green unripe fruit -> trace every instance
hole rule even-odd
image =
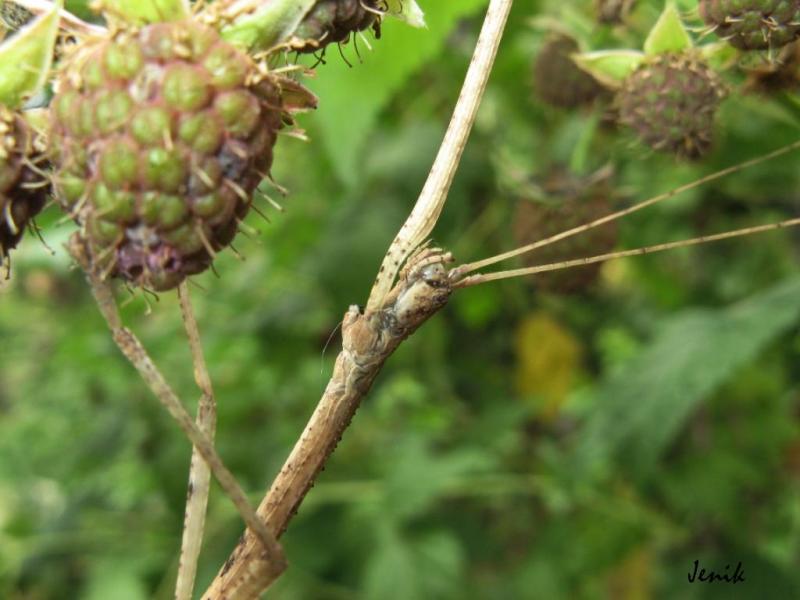
[[[49,191],[49,185],[34,167],[34,163],[39,162],[41,155],[35,147],[34,133],[21,114],[0,105],[0,264],[5,262],[9,251],[17,245],[31,219],[40,212],[46,202]]]
[[[205,107],[210,99],[211,93],[208,74],[201,68],[196,68],[188,64],[179,63],[167,69],[163,83],[162,94],[168,108],[180,111],[193,111]]]
[[[129,80],[133,78],[137,75],[144,65],[144,59],[140,47],[136,45],[129,47],[119,44],[110,44],[105,55],[105,73],[116,79]]]
[[[725,88],[716,74],[704,61],[690,54],[665,54],[653,57],[638,67],[624,82],[617,95],[616,102],[620,122],[631,129],[641,141],[653,149],[666,151],[685,158],[698,158],[707,152],[712,144],[715,114],[719,105],[725,94]]]
[[[699,0],[699,12],[704,22],[715,30],[717,36],[728,41],[732,46],[744,50],[755,50],[782,47],[800,36],[800,0]]]
[[[59,201],[80,223],[95,269],[157,291],[178,285],[185,277],[208,269],[215,253],[229,244],[240,220],[249,210],[253,192],[272,164],[272,149],[283,120],[280,80],[257,69],[250,58],[220,38],[216,31],[194,21],[151,24],[136,30],[123,30],[78,49],[66,61],[53,102],[51,129]]]

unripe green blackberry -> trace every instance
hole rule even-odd
[[[528,245],[607,215],[612,211],[611,199],[614,195],[607,177],[584,180],[556,169],[543,183],[544,198],[535,200],[520,200],[515,211],[513,223],[513,235],[518,246]],[[612,251],[618,241],[618,227],[613,222],[540,248],[522,256],[525,266],[533,266],[592,256]],[[601,267],[599,263],[538,274],[529,279],[536,288],[556,293],[572,293],[584,290],[597,280]]]
[[[728,41],[732,46],[744,50],[754,50],[781,47],[800,36],[800,0],[699,0],[699,11],[703,20],[708,26],[713,27],[719,37]]]
[[[539,99],[553,106],[564,108],[574,108],[591,102],[601,94],[603,89],[593,77],[578,67],[570,56],[579,52],[578,43],[573,39],[564,35],[557,35],[548,39],[539,50],[533,70],[535,92]]]
[[[157,291],[176,287],[185,277],[208,269],[216,251],[229,245],[237,231],[238,222],[249,212],[253,191],[271,167],[273,146],[283,118],[279,80],[260,72],[250,58],[220,38],[217,31],[193,21],[152,24],[79,45],[62,70],[52,104],[52,144],[57,171],[55,180],[59,201],[79,221],[96,269]]]
[[[665,54],[654,56],[641,65],[626,79],[618,92],[616,102],[620,122],[631,128],[642,142],[654,149],[667,151],[685,158],[698,158],[708,151],[712,143],[715,113],[725,94],[725,88],[717,75],[702,59],[688,54]]]
[[[349,39],[350,35],[373,27],[378,37],[380,33],[381,13],[378,0],[318,0],[296,30],[294,36],[305,43],[296,49],[301,52],[314,52],[325,47],[329,44],[343,42]]]
[[[14,248],[21,238],[30,220],[41,211],[46,202],[48,191],[47,183],[34,166],[40,155],[35,148],[35,133],[20,114],[0,105],[0,263],[4,262],[10,249]]]

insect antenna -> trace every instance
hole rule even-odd
[[[468,276],[455,282],[454,287],[469,287],[492,281],[501,280],[599,263],[621,258],[649,254],[686,247],[773,231],[800,225],[800,218],[794,218],[779,222],[739,229],[682,240],[603,254],[595,256],[570,260],[524,268]]]

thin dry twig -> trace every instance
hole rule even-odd
[[[448,128],[426,182],[414,208],[396,236],[383,260],[369,297],[366,312],[374,311],[380,308],[393,285],[396,277],[405,262],[427,239],[438,220],[445,203],[480,105],[488,81],[513,0],[493,0],[490,4],[463,87]]]
[[[108,324],[115,342],[124,355],[138,371],[150,389],[170,414],[209,466],[215,478],[234,504],[243,519],[258,541],[259,554],[270,572],[280,574],[286,567],[286,561],[281,547],[250,505],[242,489],[233,475],[227,468],[206,435],[199,429],[135,335],[123,325],[111,287],[105,279],[91,267],[85,244],[76,233],[71,240],[68,248],[71,254],[86,273],[91,288],[101,313]]]
[[[336,447],[362,399],[366,395],[385,362],[401,343],[447,303],[452,290],[446,266],[453,260],[449,254],[437,249],[419,249],[439,217],[489,76],[513,0],[491,0],[473,58],[446,137],[420,199],[386,255],[366,310],[362,313],[357,306],[350,307],[342,322],[342,350],[337,358],[332,376],[320,401],[294,448],[257,510],[277,537],[283,533],[318,474]],[[250,600],[258,597],[276,578],[265,571],[257,553],[253,536],[246,533],[203,596],[204,600]],[[399,281],[393,284],[399,271]]]
[[[196,447],[193,447],[190,468],[182,542],[175,592],[175,600],[192,600],[199,556],[201,551],[210,486],[211,471]],[[179,286],[178,293],[183,319],[193,358],[195,380],[202,393],[198,406],[196,421],[199,430],[204,433],[213,445],[217,421],[216,404],[211,381],[203,353],[199,330],[193,310],[188,284],[184,281]]]

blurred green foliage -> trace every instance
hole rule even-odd
[[[800,368],[798,234],[783,232],[607,264],[597,282],[577,294],[543,293],[533,280],[514,280],[465,290],[394,355],[283,539],[292,565],[269,596],[282,599],[615,598],[800,598]],[[225,252],[216,265],[221,278],[203,275],[194,296],[219,403],[219,450],[256,502],[283,461],[322,392],[338,348],[337,323],[349,304],[363,302],[385,249],[421,188],[453,106],[481,21],[482,1],[422,2],[430,27],[418,32],[390,22],[372,51],[343,46],[350,68],[334,48],[309,85],[321,98],[320,111],[301,120],[313,143],[281,140],[274,174],[292,193],[269,225],[249,216],[262,235],[236,241],[244,262]],[[175,577],[190,447],[116,350],[82,281],[60,247],[71,231],[53,208],[39,220],[54,257],[31,235],[15,255],[12,278],[0,286],[0,597],[12,600],[170,598]],[[535,102],[529,73],[548,26],[573,30],[587,49],[638,47],[662,8],[657,0],[639,2],[626,27],[594,26],[591,3],[517,0],[483,108],[435,239],[465,262],[510,249],[513,212],[555,165],[584,175],[612,163],[620,203],[652,195],[798,138],[800,130],[794,95],[767,98],[735,90],[723,106],[715,153],[698,164],[646,152],[605,122],[608,104],[570,113]],[[690,192],[622,222],[619,247],[632,247],[797,216],[800,179],[796,154]],[[174,295],[164,293],[148,313],[145,297],[132,297],[123,311],[187,404],[197,401],[189,356]],[[227,501],[214,489],[199,585],[209,583],[243,528]],[[736,586],[687,584],[694,559],[713,569],[743,561],[747,582]],[[735,87],[744,77],[735,69],[725,75]]]

